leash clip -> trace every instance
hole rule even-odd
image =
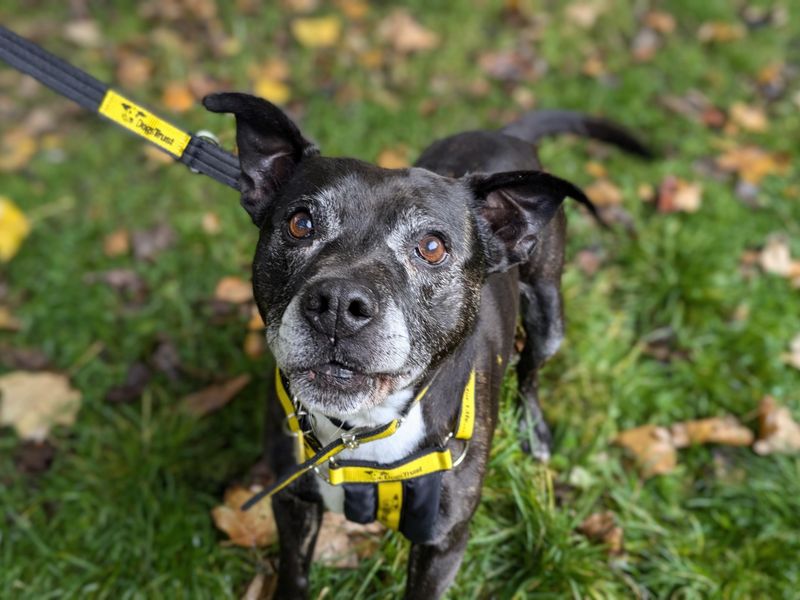
[[[194,134],[195,138],[205,141],[217,147],[220,147],[220,143],[218,138],[213,132],[206,130],[201,130]],[[189,167],[190,171],[195,174],[203,174],[201,171],[193,167]]]
[[[347,432],[342,434],[341,439],[346,448],[353,450],[359,447],[360,443],[356,436],[356,434],[352,432]]]

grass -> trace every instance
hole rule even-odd
[[[638,12],[652,3],[612,0],[589,34],[568,21],[565,2],[521,2],[539,25],[525,43],[550,66],[540,80],[509,85],[492,82],[484,94],[469,93],[483,76],[477,58],[482,51],[517,47],[525,28],[502,16],[502,3],[407,3],[413,15],[443,38],[440,48],[401,59],[389,53],[378,71],[358,65],[351,50],[319,51],[298,47],[288,32],[290,14],[271,7],[251,16],[240,11],[248,2],[219,6],[222,30],[241,41],[237,54],[214,57],[206,34],[187,34],[182,50],[154,31],[176,25],[143,16],[136,4],[85,8],[103,33],[99,47],[76,47],[61,34],[71,4],[0,0],[0,21],[22,32],[34,32],[47,47],[105,80],[114,80],[113,48],[134,47],[155,63],[154,77],[128,93],[158,108],[164,84],[199,71],[236,89],[249,90],[248,66],[278,55],[290,64],[293,107],[325,152],[373,160],[383,148],[404,145],[414,154],[437,137],[469,128],[500,126],[518,111],[512,88],[532,90],[538,105],[609,115],[639,130],[663,155],[647,164],[613,151],[601,160],[623,196],[637,235],[605,234],[573,207],[564,288],[568,325],[565,346],[543,371],[542,401],[555,435],[555,455],[548,469],[521,454],[515,436],[514,380],[510,378],[485,488],[465,560],[449,598],[793,598],[800,587],[800,462],[796,456],[758,457],[748,449],[699,447],[683,451],[676,472],[643,482],[609,443],[618,431],[638,425],[733,413],[755,428],[754,407],[768,393],[800,415],[800,374],[780,359],[800,325],[800,295],[784,279],[763,274],[744,278],[738,264],[743,251],[759,247],[774,232],[789,236],[794,256],[800,256],[800,208],[797,166],[762,183],[758,210],[737,200],[731,184],[698,173],[697,161],[719,154],[724,143],[751,143],[796,156],[800,122],[790,70],[789,92],[765,106],[770,120],[767,133],[718,132],[664,109],[662,98],[698,89],[724,110],[737,101],[763,105],[754,82],[761,68],[780,61],[797,64],[798,21],[755,29],[735,43],[702,44],[695,33],[704,21],[740,22],[728,0],[663,2],[678,24],[650,63],[636,63],[629,52]],[[1,271],[9,305],[22,322],[21,332],[3,335],[3,344],[42,349],[84,394],[78,424],[52,433],[57,458],[46,474],[21,475],[12,458],[19,441],[10,430],[0,431],[0,596],[11,598],[238,598],[263,559],[258,552],[224,546],[208,515],[228,483],[242,475],[258,457],[268,358],[249,359],[242,351],[245,316],[219,321],[208,301],[220,276],[247,276],[257,234],[231,191],[177,167],[155,166],[143,159],[142,144],[88,114],[69,114],[57,127],[57,150],[39,152],[21,172],[0,174],[1,189],[33,219],[33,231],[20,253]],[[313,597],[386,598],[401,592],[408,544],[388,535],[381,552],[351,571],[314,567]],[[138,402],[122,406],[105,403],[104,393],[123,378],[129,364],[148,356],[164,335],[174,343],[189,375],[173,380],[158,374]],[[167,220],[178,240],[152,264],[103,255],[103,236],[122,226],[137,230]],[[176,410],[176,399],[216,378],[251,372],[255,380],[224,411],[192,421]],[[640,183],[658,184],[668,173],[704,183],[703,205],[697,213],[662,215],[636,197]],[[625,554],[613,558],[574,531],[588,514],[605,509],[614,510],[625,533]],[[43,89],[25,93],[20,78],[2,72],[3,110],[20,121],[33,106],[62,114],[65,102]],[[554,172],[586,186],[587,144],[562,138],[543,145],[542,161]],[[151,290],[144,304],[133,307],[104,285],[83,283],[87,273],[122,267],[137,270]],[[661,363],[643,353],[647,334],[668,326],[687,357]],[[233,122],[195,108],[175,118],[190,128],[218,131],[225,146],[233,146]],[[375,2],[362,26],[346,22],[346,37],[367,39],[392,5]],[[581,248],[601,249],[607,260],[596,276],[586,276],[572,261]],[[581,74],[583,60],[596,51],[614,77],[601,81]],[[220,217],[221,232],[211,237],[200,228],[203,214],[211,210]],[[432,115],[419,114],[431,99],[437,104]],[[745,305],[749,317],[732,318]],[[178,28],[194,27],[189,17]]]

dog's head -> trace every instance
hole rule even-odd
[[[208,96],[203,102],[210,111],[235,113],[240,163],[242,204],[261,231],[252,270],[255,298],[266,325],[268,343],[293,392],[307,406],[328,415],[343,417],[381,404],[390,394],[418,383],[464,339],[476,322],[482,284],[487,274],[508,269],[528,258],[540,231],[555,214],[565,196],[583,196],[573,185],[544,173],[531,171],[447,178],[420,168],[386,169],[352,159],[322,157],[286,115],[269,102],[243,94],[227,93]]]

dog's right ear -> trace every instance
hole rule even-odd
[[[242,204],[256,226],[260,227],[281,186],[291,177],[298,163],[306,156],[319,154],[317,147],[303,137],[296,125],[276,106],[262,98],[240,93],[219,93],[206,96],[203,100],[204,107],[212,112],[232,113],[236,116],[238,150],[241,169],[240,186]]]

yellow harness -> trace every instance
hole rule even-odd
[[[280,372],[276,369],[275,383],[278,398],[286,417],[287,433],[295,438],[298,465],[271,486],[253,496],[241,507],[245,511],[261,500],[270,497],[286,487],[306,472],[312,470],[330,485],[370,484],[376,487],[375,518],[391,529],[399,530],[404,507],[404,483],[413,480],[424,483],[425,476],[446,471],[458,465],[465,455],[467,448],[455,459],[448,445],[450,439],[455,438],[468,443],[473,434],[475,418],[475,370],[471,371],[462,395],[457,425],[441,446],[425,448],[400,461],[388,465],[362,460],[336,460],[336,456],[345,449],[354,449],[361,445],[392,436],[402,425],[404,419],[400,418],[372,429],[346,432],[323,448],[309,427],[303,427],[306,414],[288,395]],[[425,387],[414,398],[411,408],[426,395],[429,387]],[[364,490],[364,486],[356,485],[344,488],[353,491]],[[438,489],[435,495],[438,511]],[[413,541],[414,536],[404,532]]]

